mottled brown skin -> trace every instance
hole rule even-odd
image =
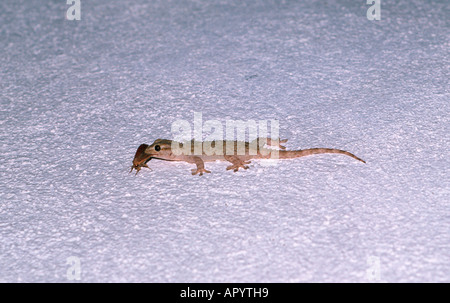
[[[366,162],[349,152],[337,149],[327,148],[314,148],[302,150],[287,151],[281,144],[287,142],[287,139],[278,141],[267,138],[258,138],[251,142],[225,141],[215,141],[197,142],[193,140],[190,142],[191,146],[190,153],[178,154],[173,149],[174,145],[183,147],[183,144],[171,140],[157,139],[152,145],[141,144],[136,152],[130,172],[135,169],[137,174],[143,166],[148,168],[146,163],[152,159],[157,159],[169,161],[181,161],[196,164],[197,168],[192,170],[192,175],[207,173],[211,173],[204,166],[204,162],[208,162],[220,160],[225,160],[233,163],[226,169],[236,172],[241,168],[247,169],[251,159],[291,159],[316,154],[330,153],[343,154],[351,157],[364,163]],[[195,149],[195,144],[200,144],[203,148],[201,154],[196,154]],[[264,143],[270,146],[274,146],[280,149],[275,151],[271,149],[264,147]],[[221,144],[224,150],[219,149]],[[227,152],[227,146],[231,149]],[[241,149],[237,146],[241,145]],[[213,148],[216,148],[214,153]]]

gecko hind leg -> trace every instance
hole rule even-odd
[[[210,171],[205,169],[204,164],[204,162],[200,157],[194,156],[190,162],[195,163],[197,167],[196,169],[192,169],[191,171],[193,176],[194,175],[199,174],[199,176],[202,176],[204,172],[205,173],[211,173]]]
[[[252,162],[250,161],[245,161],[241,160],[238,156],[225,156],[225,159],[233,164],[229,166],[225,169],[229,170],[233,169],[234,172],[236,172],[240,169],[239,168],[247,169],[250,167],[245,164],[249,164]]]

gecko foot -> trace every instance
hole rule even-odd
[[[199,173],[199,176],[202,176],[204,172],[205,173],[211,173],[211,171],[209,171],[204,168],[198,168],[196,169],[192,169],[191,171],[193,176],[194,175],[195,175]]]
[[[225,169],[229,170],[233,169],[234,172],[236,172],[240,169],[239,168],[247,169],[250,167],[244,164],[249,164],[252,162],[250,161],[236,161],[236,160],[232,162],[234,164],[229,166]]]

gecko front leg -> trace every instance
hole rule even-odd
[[[248,169],[249,167],[245,164],[249,164],[252,162],[250,161],[243,161],[239,156],[233,155],[225,155],[224,158],[228,161],[234,164],[229,166],[225,169],[229,170],[233,169],[234,172],[237,172],[239,169],[240,168]]]
[[[193,176],[194,175],[199,174],[199,176],[202,176],[204,172],[205,173],[211,173],[210,171],[206,170],[204,166],[204,162],[200,157],[196,156],[195,156],[188,162],[195,163],[197,167],[197,168],[191,170]]]

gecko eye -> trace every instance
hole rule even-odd
[[[160,151],[161,149],[162,148],[158,145],[157,145],[154,147],[156,151]]]

